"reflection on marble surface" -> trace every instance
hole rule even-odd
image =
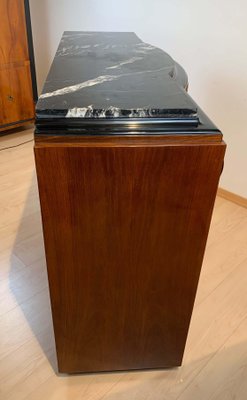
[[[65,32],[62,38],[42,93],[36,106],[37,119],[55,117],[100,119],[107,118],[180,118],[184,116],[194,119],[197,114],[197,108],[195,104],[183,89],[187,84],[187,78],[182,69],[178,70],[175,61],[164,51],[141,41],[134,33],[88,32]]]

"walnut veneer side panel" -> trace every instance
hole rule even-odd
[[[60,372],[81,372],[170,367],[181,365],[191,315],[195,296],[214,202],[225,150],[224,143],[173,146],[169,144],[157,147],[149,146],[128,147],[123,144],[119,147],[51,146],[36,146],[35,153],[41,205],[49,281],[59,368]]]

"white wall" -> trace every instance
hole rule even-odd
[[[192,96],[223,132],[225,140],[228,145],[224,171],[221,180],[221,187],[243,196],[247,197],[247,63],[247,24],[246,20],[247,10],[247,0],[241,0],[120,0],[30,0],[39,88],[43,83],[63,31],[68,30],[134,31],[141,39],[165,50],[187,70],[190,84],[189,91]]]

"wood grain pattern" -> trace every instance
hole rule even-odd
[[[39,134],[35,136],[35,142],[39,147],[43,146],[47,147],[48,146],[57,145],[70,147],[75,145],[82,146],[98,147],[99,145],[103,147],[116,146],[123,146],[123,142],[125,146],[162,146],[169,143],[174,145],[187,144],[189,143],[194,144],[201,144],[217,142],[222,142],[222,132],[217,132],[209,134],[191,134],[185,133],[174,135],[175,134],[157,135],[142,135],[138,134],[120,135],[115,134],[103,136],[95,135],[74,135],[70,134],[68,139],[68,135],[61,133],[61,135],[51,135]]]
[[[29,59],[25,17],[24,0],[0,0],[1,29],[0,50],[0,64],[4,64],[21,61]]]
[[[35,153],[43,220],[44,235],[59,368],[60,372],[96,371],[119,370],[176,366],[181,364],[214,202],[225,150],[224,143],[184,145],[139,146],[129,147],[122,138],[122,145],[105,147],[75,145],[68,147],[63,145],[47,146],[36,144]]]
[[[34,105],[32,93],[32,86],[30,74],[30,65],[13,67],[7,69],[0,69],[0,100],[2,108],[0,118],[0,124],[2,125],[20,121],[23,120],[30,120],[34,118]]]

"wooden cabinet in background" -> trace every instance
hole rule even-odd
[[[0,13],[1,17],[0,34],[0,131],[6,130],[26,123],[34,119],[34,104],[37,98],[37,93],[35,71],[33,49],[31,27],[29,5],[28,0],[0,0]]]

